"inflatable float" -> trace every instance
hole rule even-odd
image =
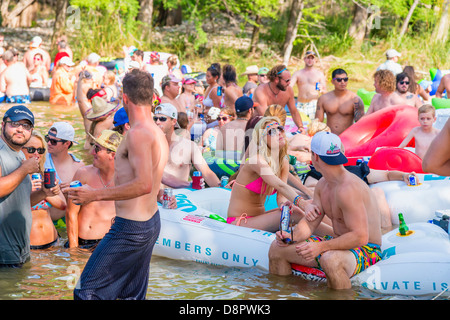
[[[396,170],[406,172],[424,173],[422,167],[422,159],[413,152],[407,149],[395,147],[381,147],[373,153],[368,162],[369,168],[379,170]]]
[[[373,97],[376,93],[375,91],[369,91],[363,88],[357,90],[357,94],[362,100],[364,104],[365,110],[366,112],[370,106],[371,101]]]
[[[50,97],[50,88],[48,87],[36,88],[38,87],[30,87],[29,90],[30,100],[33,101],[49,101]]]
[[[160,208],[161,222],[161,231],[153,252],[156,255],[179,260],[193,261],[204,264],[235,267],[255,267],[268,272],[268,251],[275,238],[273,233],[255,229],[235,226],[224,223],[231,193],[229,189],[217,188],[209,188],[196,191],[185,189],[173,189],[177,199],[178,209],[172,210]],[[382,236],[382,260],[351,279],[353,285],[362,287],[372,292],[383,294],[418,295],[440,294],[450,286],[450,249],[449,234],[437,225],[425,222],[411,223],[405,217],[409,230],[404,236],[396,229]],[[309,280],[327,281],[322,272],[318,269],[294,266],[293,273]]]
[[[418,121],[417,110],[415,107],[404,105],[406,106],[393,106],[384,108],[362,118],[343,132],[340,137],[345,149],[346,156],[351,157],[359,157],[370,156],[375,152],[377,148],[384,146],[392,146],[396,147],[400,144],[410,131],[413,128],[420,125]]]
[[[450,99],[441,98],[437,98],[435,97],[431,99],[433,107],[437,110],[441,109],[445,109],[450,108]]]

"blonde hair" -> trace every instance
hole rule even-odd
[[[31,134],[31,137],[35,137],[39,139],[41,142],[42,146],[45,150],[44,154],[41,157],[39,163],[39,170],[41,175],[43,176],[44,172],[44,166],[46,159],[48,151],[47,146],[47,144],[44,137],[39,131],[35,130],[33,130]]]
[[[280,124],[284,126],[286,121],[287,114],[285,108],[280,105],[276,104],[271,104],[266,110],[264,114],[265,117],[276,117],[280,120]]]
[[[284,166],[284,160],[287,155],[287,151],[288,147],[286,142],[282,147],[275,150],[271,150],[267,144],[267,140],[263,138],[266,136],[267,129],[267,125],[272,122],[280,123],[281,121],[276,117],[264,117],[257,123],[253,131],[252,135],[252,139],[249,146],[250,157],[252,154],[256,154],[262,157],[268,164],[276,176],[279,177]],[[263,181],[263,185],[262,190],[264,190],[264,195],[270,194],[273,190],[273,188],[269,186]]]
[[[115,83],[116,79],[115,73],[114,72],[109,70],[105,74],[105,84],[107,85],[111,85]]]
[[[322,122],[317,119],[313,119],[310,123],[307,128],[307,134],[312,137],[313,136],[318,132],[322,131],[326,131],[331,132],[330,128],[326,124]]]
[[[426,113],[431,112],[432,114],[434,118],[435,116],[435,108],[430,104],[423,104],[418,110],[418,115],[420,115],[422,113]]]
[[[389,70],[385,69],[381,70],[379,70],[375,72],[374,76],[373,76],[375,80],[378,80],[378,83],[379,87],[385,91],[390,92],[394,92],[396,89],[396,78],[393,73]]]
[[[229,107],[225,107],[220,110],[220,113],[224,113],[224,114],[228,115],[234,119],[236,117],[236,113],[235,113],[234,109],[233,109]]]

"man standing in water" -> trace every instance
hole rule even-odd
[[[157,204],[157,198],[165,165],[166,165],[169,152],[168,145],[164,135],[152,120],[153,79],[150,74],[139,70],[133,70],[123,78],[123,103],[129,119],[130,128],[117,149],[115,164],[115,187],[94,189],[88,185],[69,190],[69,197],[76,204],[85,204],[93,201],[116,200],[116,217],[110,230],[104,237],[95,250],[87,263],[74,291],[74,299],[103,299],[107,300],[120,299],[145,299],[148,283],[150,261],[153,248],[160,231],[160,219]]]

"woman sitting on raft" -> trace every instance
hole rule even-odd
[[[249,157],[241,167],[236,178],[232,183],[232,189],[228,211],[227,223],[274,232],[279,230],[280,220],[280,209],[275,209],[265,212],[265,206],[266,196],[271,195],[277,192],[277,202],[280,207],[288,200],[295,205],[292,208],[292,218],[295,225],[304,215],[303,209],[307,203],[294,189],[287,184],[289,164],[287,157],[287,144],[284,129],[280,124],[280,120],[276,117],[264,117],[255,126],[249,148]],[[330,227],[325,225],[320,228],[326,228],[326,232],[332,232]]]

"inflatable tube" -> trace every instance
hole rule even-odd
[[[445,109],[450,108],[450,99],[441,98],[437,98],[435,97],[433,98],[432,99],[432,104],[435,109]]]
[[[416,186],[408,186],[402,181],[391,181],[372,184],[371,188],[377,187],[383,190],[391,212],[391,222],[398,225],[398,214],[403,213],[406,223],[425,222],[433,218],[436,211],[450,208],[450,180],[436,180],[434,181],[422,181],[420,185]]]
[[[298,128],[294,122],[291,115],[290,114],[286,116],[286,119],[284,127],[286,133],[288,134],[299,131],[298,130]],[[297,109],[299,112],[300,116],[301,116],[304,128],[306,128],[309,124],[311,121],[311,120],[307,114]],[[287,109],[287,107],[284,108]]]
[[[443,76],[444,76],[449,73],[450,73],[450,70],[440,70],[435,68],[431,68],[433,69],[430,69],[430,77],[432,80],[431,87],[432,89],[430,93],[429,92],[430,96],[434,96],[436,93],[438,87]]]
[[[185,189],[174,189],[179,209],[169,210],[160,207],[161,223],[161,232],[154,248],[153,254],[173,259],[191,261],[213,265],[236,267],[255,267],[268,272],[268,251],[275,238],[275,234],[255,229],[236,226],[217,221],[225,219],[231,192],[227,189],[219,188],[209,188],[196,191]],[[397,229],[382,236],[382,260],[351,279],[353,285],[361,286],[375,292],[385,294],[395,294],[418,295],[439,293],[449,285],[450,273],[450,250],[449,235],[441,228],[431,223],[408,223],[410,233],[407,237],[399,235]],[[294,265],[293,273],[306,277],[308,280],[325,281],[324,274],[320,270]]]
[[[369,91],[363,88],[357,90],[357,95],[361,98],[363,102],[365,107],[365,111],[367,111],[370,106],[371,101],[373,97],[376,93],[375,91]]]
[[[417,110],[414,106],[393,106],[385,108],[363,117],[357,122],[344,131],[340,136],[342,142],[345,148],[345,154],[350,157],[355,156],[363,157],[364,156],[371,156],[377,148],[384,146],[391,146],[396,147],[400,144],[410,131],[413,128],[420,125],[418,121]]]
[[[29,88],[30,96],[30,100],[33,101],[49,101],[50,95],[50,89],[49,87],[37,88],[31,87]]]
[[[397,170],[405,172],[409,172],[424,173],[422,169],[422,159],[414,153],[406,149],[395,147],[383,147],[374,152],[368,163],[369,168],[373,169],[382,170]]]

